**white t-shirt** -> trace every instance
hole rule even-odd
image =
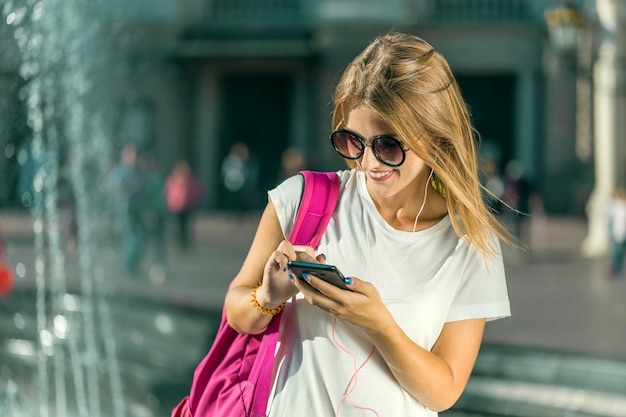
[[[354,276],[374,284],[382,297],[383,301],[405,333],[417,344],[428,350],[432,348],[446,322],[477,318],[495,319],[510,316],[510,310],[503,264],[499,245],[497,258],[487,263],[476,248],[467,244],[456,235],[447,216],[432,227],[414,233],[394,229],[380,216],[367,190],[363,173],[356,170],[338,172],[341,181],[338,204],[316,252],[326,254],[328,264],[334,264],[347,276]],[[286,307],[282,317],[275,367],[276,378],[268,410],[269,417],[315,416],[368,417],[437,416],[408,394],[397,382],[378,352],[367,360],[374,346],[363,330],[351,324],[333,318],[328,314],[312,306],[299,294]],[[296,175],[269,192],[285,236],[289,236],[299,204],[303,183],[302,176]]]

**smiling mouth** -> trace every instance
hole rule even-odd
[[[376,181],[383,181],[387,179],[393,175],[395,171],[391,170],[387,171],[368,171],[370,178]]]

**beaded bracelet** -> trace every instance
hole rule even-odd
[[[259,304],[256,297],[256,293],[258,288],[263,284],[261,280],[253,289],[251,293],[251,301],[256,309],[261,313],[268,316],[273,316],[277,314],[283,310],[286,305],[286,301],[282,302],[279,306],[273,309],[268,309]]]

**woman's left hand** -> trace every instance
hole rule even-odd
[[[294,283],[309,303],[314,306],[326,311],[334,317],[338,318],[370,331],[378,331],[389,326],[394,319],[389,311],[383,303],[378,290],[371,284],[354,277],[346,277],[346,284],[349,290],[339,288],[321,279],[309,274],[306,282],[295,278]]]
[[[360,327],[367,333],[394,376],[407,392],[427,407],[435,411],[442,411],[451,407],[461,394],[467,382],[479,349],[484,327],[484,319],[461,320],[445,323],[437,341],[430,351],[423,348],[410,339],[395,321],[391,313],[383,303],[379,293],[372,284],[353,277],[351,283],[347,283],[349,290],[341,289],[309,274],[308,283],[297,278],[293,281],[309,303],[327,312],[333,316]]]

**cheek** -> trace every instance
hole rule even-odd
[[[407,152],[404,164],[400,167],[408,174],[412,176],[416,176],[428,168],[424,161],[412,152]]]

